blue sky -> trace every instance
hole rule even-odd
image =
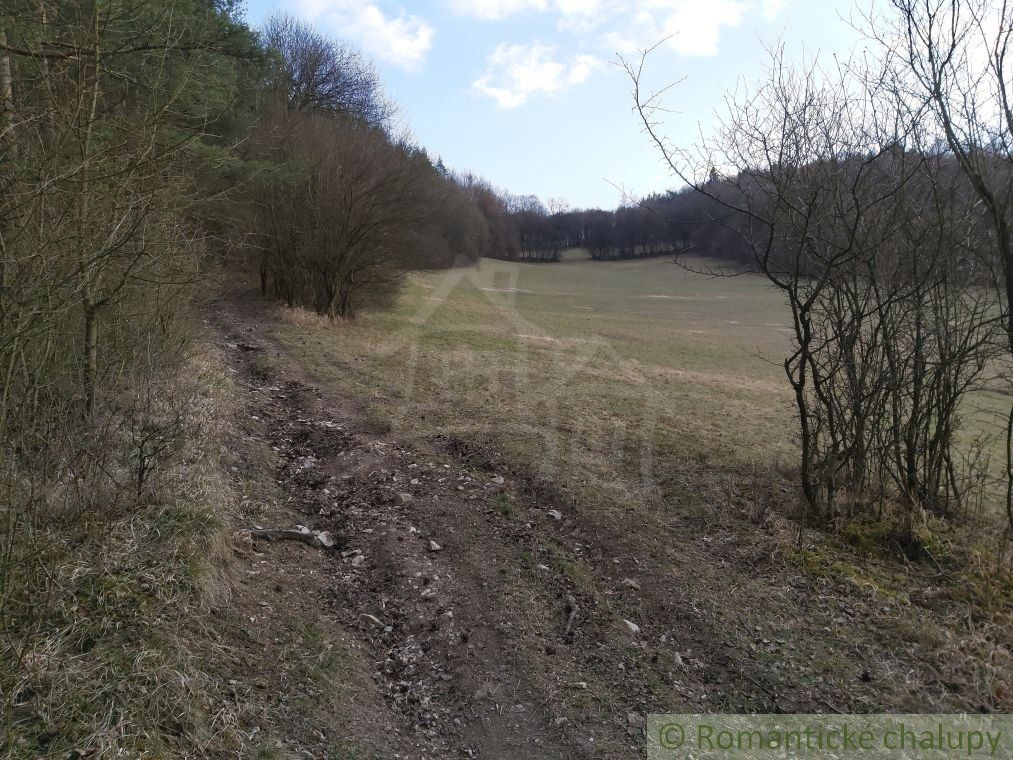
[[[651,58],[648,75],[654,86],[683,79],[669,94],[665,134],[684,145],[711,127],[726,92],[757,77],[764,59],[764,45],[781,38],[792,52],[847,53],[856,43],[856,35],[844,19],[851,17],[851,3],[844,0],[416,0],[408,3],[395,0],[248,0],[247,17],[255,26],[272,13],[286,13],[314,23],[321,31],[354,43],[377,63],[389,92],[401,106],[403,117],[417,140],[454,170],[471,170],[508,191],[564,200],[574,207],[614,207],[622,197],[616,185],[637,196],[676,185],[641,132],[631,106],[628,81],[615,64],[617,54],[637,56],[637,50],[669,38]]]

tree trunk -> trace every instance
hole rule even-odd
[[[5,142],[10,141],[10,134],[13,124],[13,113],[14,109],[12,72],[9,55],[5,52],[0,55],[0,125]],[[8,43],[5,29],[0,28],[0,46],[7,47]]]
[[[91,151],[91,145],[98,108],[101,68],[98,52],[100,39],[98,9],[96,4],[92,22],[96,54],[90,94],[90,102],[81,150],[82,162],[85,172],[81,185],[78,206],[78,263],[82,303],[84,314],[83,365],[82,380],[86,406],[86,416],[91,419],[95,409],[97,378],[98,314],[99,308],[96,291],[96,276],[88,259],[90,254],[87,244],[90,218],[92,185],[89,180],[87,164]],[[85,72],[81,73],[81,85],[84,86]]]
[[[1009,537],[1013,539],[1013,407],[1012,405],[1007,423],[1006,448],[1007,476],[1006,503],[1007,521],[1008,519],[1007,529]]]
[[[89,419],[93,417],[95,409],[98,366],[97,356],[98,344],[98,316],[97,309],[86,307],[84,325],[84,355],[83,384],[85,396],[85,403],[86,415]]]

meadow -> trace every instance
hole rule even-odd
[[[956,697],[932,673],[953,668],[946,684],[968,677],[963,668],[976,667],[1002,618],[1008,586],[975,548],[992,541],[992,527],[926,517],[933,560],[913,564],[900,557],[888,523],[849,521],[833,533],[798,530],[799,489],[793,400],[781,364],[791,344],[782,298],[759,276],[710,277],[658,260],[518,264],[484,259],[473,267],[410,275],[396,308],[341,323],[275,305],[273,316],[259,312],[258,329],[281,351],[262,360],[343,399],[342,415],[363,419],[377,452],[413,450],[411,461],[460,468],[472,480],[439,482],[440,494],[415,484],[423,498],[404,508],[415,526],[435,516],[471,555],[453,566],[481,570],[463,586],[510,600],[502,602],[533,634],[514,643],[517,652],[538,653],[524,671],[558,682],[559,651],[543,642],[559,631],[552,605],[572,595],[588,620],[601,622],[593,652],[630,652],[626,620],[650,621],[655,630],[712,655],[715,640],[730,646],[730,674],[756,663],[754,632],[771,628],[765,639],[786,641],[788,671],[847,696],[851,710],[944,708]],[[495,476],[506,491],[486,501],[457,503],[453,491]],[[1000,657],[982,680],[984,697],[999,705],[1005,698],[991,686],[1005,678],[1006,660]],[[909,680],[861,679],[855,664],[880,661],[883,672],[918,673]],[[647,690],[658,704],[678,704],[685,694],[645,675]],[[628,699],[604,678],[589,690],[591,702]],[[785,683],[775,687],[809,705],[828,698]],[[370,476],[417,484],[410,475],[376,465]],[[637,609],[615,585],[624,573],[635,581]],[[920,644],[915,659],[896,660],[894,653],[917,634]],[[971,609],[975,621],[971,637],[959,632],[959,618]],[[502,590],[485,575],[497,569],[515,585]],[[645,664],[632,654],[624,666],[639,671]],[[576,667],[581,682],[593,668],[586,662]],[[742,699],[757,697],[747,684]],[[770,659],[777,673],[784,658]]]
[[[783,472],[794,464],[797,449],[791,393],[781,365],[791,345],[789,315],[780,294],[757,274],[714,276],[712,261],[686,260],[681,267],[668,258],[598,263],[573,257],[556,264],[526,264],[483,259],[476,266],[410,275],[396,309],[368,314],[339,326],[304,312],[285,310],[281,338],[310,370],[351,397],[361,400],[374,423],[407,437],[445,436],[493,447],[529,470],[588,495],[645,495],[691,465],[719,473]],[[969,406],[966,439],[990,430],[998,398],[979,392]],[[998,439],[992,445],[993,468],[1002,461]]]
[[[694,273],[663,258],[623,262],[568,261],[547,265],[482,260],[477,266],[411,276],[395,310],[370,314],[338,327],[308,314],[288,311],[280,339],[295,348],[308,369],[365,405],[376,424],[410,437],[449,436],[490,445],[540,475],[590,491],[615,491],[620,480],[636,490],[655,483],[674,462],[708,463],[722,470],[776,466],[790,460],[794,448],[791,400],[780,364],[790,343],[780,295],[758,276],[714,277]]]

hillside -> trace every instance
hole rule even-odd
[[[939,730],[921,744],[943,743],[944,715],[962,713],[959,740],[995,749],[1013,733],[964,732],[969,718],[1005,729],[1013,701],[1013,114],[1013,3],[893,0],[845,24],[862,44],[813,59],[799,40],[762,45],[768,60],[714,61],[727,27],[827,11],[821,4],[728,2],[692,12],[688,1],[329,3],[223,0],[0,0],[0,757],[23,758],[367,758],[629,758],[688,731],[657,713],[754,716],[919,713]],[[665,84],[652,69],[655,61],[743,78],[691,137],[678,99],[681,69]],[[587,177],[620,166],[610,188],[644,187],[645,195],[606,202]],[[612,72],[617,102],[575,95]],[[503,42],[508,27],[529,42]]]
[[[913,566],[893,557],[886,547],[860,550],[829,536],[807,531],[800,547],[784,513],[795,497],[789,474],[754,461],[733,463],[720,457],[722,434],[704,442],[693,436],[707,411],[690,402],[699,394],[756,406],[721,427],[731,437],[767,412],[775,431],[780,395],[740,382],[729,360],[720,382],[713,361],[675,343],[671,355],[699,365],[657,390],[654,400],[668,402],[651,445],[670,444],[656,473],[625,471],[620,457],[605,459],[571,412],[616,417],[629,411],[615,398],[593,405],[603,372],[628,374],[632,340],[559,378],[552,377],[543,344],[565,340],[565,315],[583,302],[625,310],[608,291],[636,293],[636,283],[672,297],[712,297],[723,285],[672,269],[664,286],[640,265],[617,264],[609,284],[588,288],[578,268],[567,277],[571,295],[560,301],[516,292],[517,323],[504,322],[501,302],[467,283],[493,265],[485,262],[479,270],[418,278],[403,309],[426,308],[433,299],[456,317],[442,323],[436,309],[408,337],[391,327],[411,321],[383,316],[338,328],[238,293],[219,305],[223,345],[241,386],[239,469],[261,494],[248,526],[329,531],[338,541],[334,551],[255,539],[242,560],[237,602],[253,641],[242,658],[260,686],[248,698],[264,708],[261,730],[281,737],[287,751],[342,757],[451,756],[627,757],[642,746],[642,716],[653,711],[949,712],[1008,709],[1009,659],[1000,634],[1009,624],[1007,601],[973,596],[970,566]],[[518,393],[538,418],[461,393],[468,382],[484,394],[520,360],[537,362],[521,372],[538,394]],[[738,297],[723,309],[727,317],[745,317],[752,309],[745,292],[764,302],[764,287],[735,280]],[[698,330],[673,309],[665,320],[654,306],[640,315],[661,333]],[[454,344],[454,378],[428,364],[427,347]],[[540,267],[520,268],[508,288],[553,287]],[[555,334],[516,334],[553,314]],[[384,389],[374,381],[379,371],[407,381]],[[751,361],[729,332],[728,353]],[[547,446],[526,447],[515,429]],[[436,392],[440,383],[454,383],[452,397]],[[641,357],[639,373],[658,369]],[[562,414],[546,414],[553,396]]]

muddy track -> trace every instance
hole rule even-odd
[[[332,402],[303,380],[281,378],[258,360],[271,348],[225,315],[219,322],[224,345],[249,392],[246,414],[262,422],[266,441],[278,456],[277,482],[288,503],[272,517],[334,534],[339,544],[323,558],[311,559],[326,576],[326,600],[316,600],[352,628],[371,654],[374,681],[384,693],[394,723],[401,723],[412,757],[469,757],[516,758],[532,753],[545,758],[584,757],[588,754],[568,740],[565,722],[547,708],[559,700],[545,690],[544,673],[533,679],[523,664],[529,633],[511,611],[510,596],[518,570],[512,567],[510,546],[523,539],[524,529],[489,517],[510,486],[497,477],[475,472],[431,452],[416,452],[365,431],[347,405]],[[566,600],[544,595],[542,613],[547,628],[558,628],[561,639],[566,617]],[[256,548],[277,563],[300,563],[314,550],[258,544]],[[552,688],[586,690],[586,683],[553,683]],[[627,748],[636,744],[626,735]]]
[[[279,503],[260,518],[278,529],[301,525],[335,535],[337,547],[327,552],[287,542],[252,546],[259,567],[246,589],[248,608],[264,607],[264,587],[285,588],[284,612],[342,632],[347,646],[361,651],[379,702],[359,717],[361,734],[384,733],[383,751],[413,758],[614,758],[639,756],[643,745],[643,717],[647,712],[782,711],[869,711],[943,704],[963,708],[975,704],[952,692],[937,670],[882,632],[883,617],[895,614],[845,586],[814,588],[804,576],[772,561],[761,540],[742,540],[741,519],[662,510],[647,524],[602,521],[479,444],[435,436],[423,451],[370,429],[354,402],[330,395],[287,357],[262,328],[272,317],[261,305],[229,301],[213,317],[223,348],[246,390],[243,411],[254,433],[274,453]],[[881,677],[899,671],[920,688],[922,702],[906,702],[908,685]],[[311,757],[338,756],[305,739],[294,741]],[[250,615],[266,627],[257,640],[285,640],[264,616]],[[268,690],[293,688],[268,672]],[[301,734],[324,733],[308,724]]]

